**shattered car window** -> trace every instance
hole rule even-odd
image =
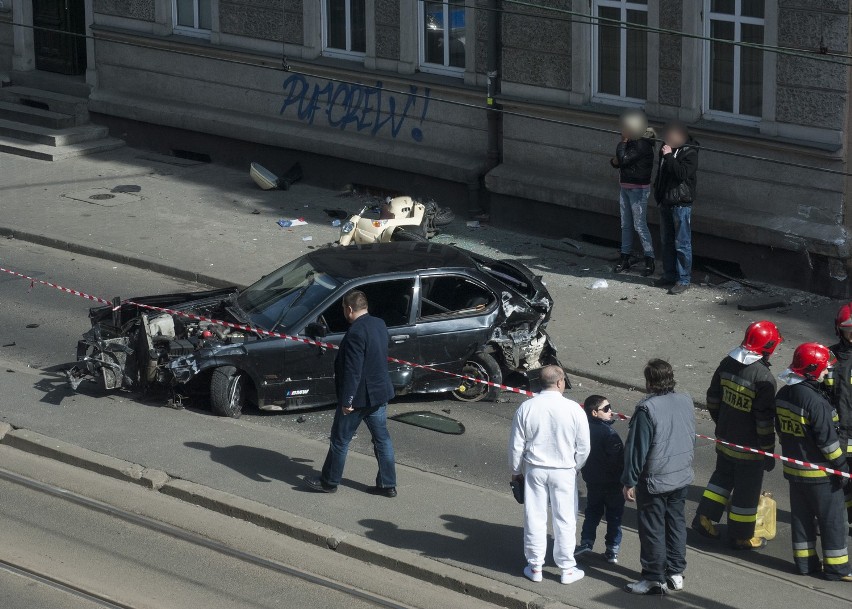
[[[339,281],[315,268],[308,259],[302,258],[294,261],[260,280],[240,293],[236,300],[239,312],[253,324],[269,330],[285,329],[300,319],[341,285]]]

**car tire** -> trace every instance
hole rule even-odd
[[[478,352],[467,361],[463,369],[463,374],[498,384],[502,384],[502,371],[497,361],[491,354],[484,352]],[[452,391],[453,396],[458,400],[467,402],[490,401],[498,401],[501,390],[497,388],[465,380],[461,380],[459,389]]]
[[[250,381],[247,376],[232,366],[223,366],[213,370],[210,385],[210,399],[211,409],[216,415],[234,418],[239,418],[245,405],[246,405]]]
[[[401,229],[396,229],[391,236],[391,241],[396,242],[425,242],[429,240],[422,232],[418,232]]]

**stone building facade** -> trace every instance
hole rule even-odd
[[[701,145],[698,198],[693,217],[697,255],[740,266],[746,274],[838,295],[850,295],[848,124],[849,104],[850,5],[846,0],[532,0],[542,8],[507,0],[71,0],[84,3],[88,35],[86,77],[91,87],[90,110],[107,118],[242,141],[333,162],[335,178],[430,194],[430,189],[457,194],[461,209],[487,206],[493,221],[551,235],[618,240],[617,178],[608,162],[615,148],[617,116],[628,107],[643,107],[656,125],[675,118],[687,122]],[[0,71],[34,69],[26,35],[8,36],[11,21],[27,24],[34,0],[0,0],[12,4],[11,18],[0,9]],[[489,120],[486,103],[490,68],[495,101],[503,111],[498,120]]]

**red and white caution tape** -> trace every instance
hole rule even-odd
[[[729,442],[716,438],[700,434],[695,435],[700,438],[710,440],[716,443],[734,448],[738,450],[773,458],[786,463],[792,463],[799,466],[821,471],[831,474],[841,476],[848,479],[852,479],[852,474],[817,464],[791,458],[778,454],[758,449]]]
[[[330,349],[339,349],[339,345],[304,337],[279,333],[252,326],[219,320],[184,311],[140,303],[128,300],[121,303],[141,308],[176,315],[197,321],[210,323],[261,335],[289,340]],[[846,478],[852,480],[852,474],[820,465],[790,458],[777,454],[746,446],[736,444],[701,434],[696,434],[697,437],[740,450],[768,457]],[[531,397],[535,394],[525,389],[500,384],[469,376],[455,373],[426,365],[390,357],[389,361],[400,364],[447,375],[464,380]],[[109,306],[115,310],[119,308],[114,306],[112,301],[29,276],[0,266],[0,271],[30,281],[30,289],[37,283],[76,296]],[[614,414],[622,420],[628,420],[629,416],[617,412]]]

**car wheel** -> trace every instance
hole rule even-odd
[[[233,418],[239,418],[245,405],[247,404],[248,386],[250,382],[245,375],[232,366],[224,366],[215,369],[212,374],[210,388],[210,395],[211,409],[215,414]]]
[[[396,229],[391,236],[391,241],[396,242],[425,242],[429,240],[422,232],[418,232],[401,229]]]
[[[498,363],[492,355],[484,352],[480,352],[473,355],[465,364],[462,374],[480,380],[502,384],[502,372]],[[500,389],[469,380],[462,380],[458,389],[452,392],[454,397],[460,401],[473,402],[486,400],[491,401],[496,401],[500,393]]]

